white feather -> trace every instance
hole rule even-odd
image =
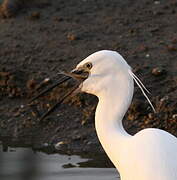
[[[82,61],[77,67],[82,67],[87,62],[91,62],[93,65],[88,78],[82,84],[81,90],[97,96],[99,100],[95,116],[95,125],[98,137],[104,149],[109,157],[120,173],[121,180],[177,180],[177,138],[169,133],[160,129],[152,128],[146,129],[139,132],[132,136],[125,131],[122,124],[122,120],[131,102],[134,89],[134,81],[136,82],[152,107],[154,109],[149,99],[143,90],[144,86],[140,82],[130,71],[130,67],[121,55],[116,52],[104,50],[94,53]]]
[[[137,79],[139,78],[130,70],[128,70],[129,73],[132,77],[141,90],[143,94],[149,103],[152,108],[155,114],[156,112],[156,111],[150,100],[147,95],[143,89],[143,88],[149,93],[150,93],[143,84],[140,80],[141,79]]]

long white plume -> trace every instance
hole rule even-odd
[[[152,108],[155,114],[155,111],[156,113],[155,109],[150,100],[145,92],[146,91],[148,93],[150,93],[144,85],[136,75],[130,70],[128,71],[131,76],[134,80],[141,90],[143,94]]]

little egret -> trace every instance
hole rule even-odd
[[[152,107],[153,107],[145,92],[147,90],[142,83],[132,71],[130,67],[121,55],[114,51],[103,50],[95,53],[89,56],[78,64],[74,70],[69,73],[65,73],[67,81],[68,77],[78,79],[81,84],[76,88],[84,92],[92,94],[97,96],[99,100],[96,111],[95,118],[95,124],[98,137],[105,151],[119,172],[122,180],[177,180],[177,138],[171,134],[165,131],[159,129],[153,128],[144,129],[132,136],[125,131],[122,124],[122,120],[132,100],[134,88],[134,81],[136,82]]]

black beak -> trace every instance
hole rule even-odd
[[[80,82],[82,82],[86,79],[88,78],[89,74],[89,72],[84,70],[85,69],[79,69],[75,70],[75,69],[70,72],[64,72],[60,73],[71,78],[75,79]]]
[[[78,70],[74,70],[70,72],[63,72],[60,74],[65,75],[55,83],[43,91],[41,92],[37,95],[32,98],[29,102],[29,104],[35,100],[42,96],[56,87],[71,79],[73,79],[77,80],[78,83],[72,87],[70,91],[63,95],[61,99],[55,104],[45,113],[40,118],[40,120],[42,120],[57,108],[63,101],[75,91],[76,91],[77,88],[78,90],[79,85],[86,79],[88,78],[89,74],[89,72],[85,71],[82,69],[76,69]]]

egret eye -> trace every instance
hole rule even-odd
[[[89,71],[92,67],[92,63],[89,62],[84,65],[88,70],[89,68]]]

